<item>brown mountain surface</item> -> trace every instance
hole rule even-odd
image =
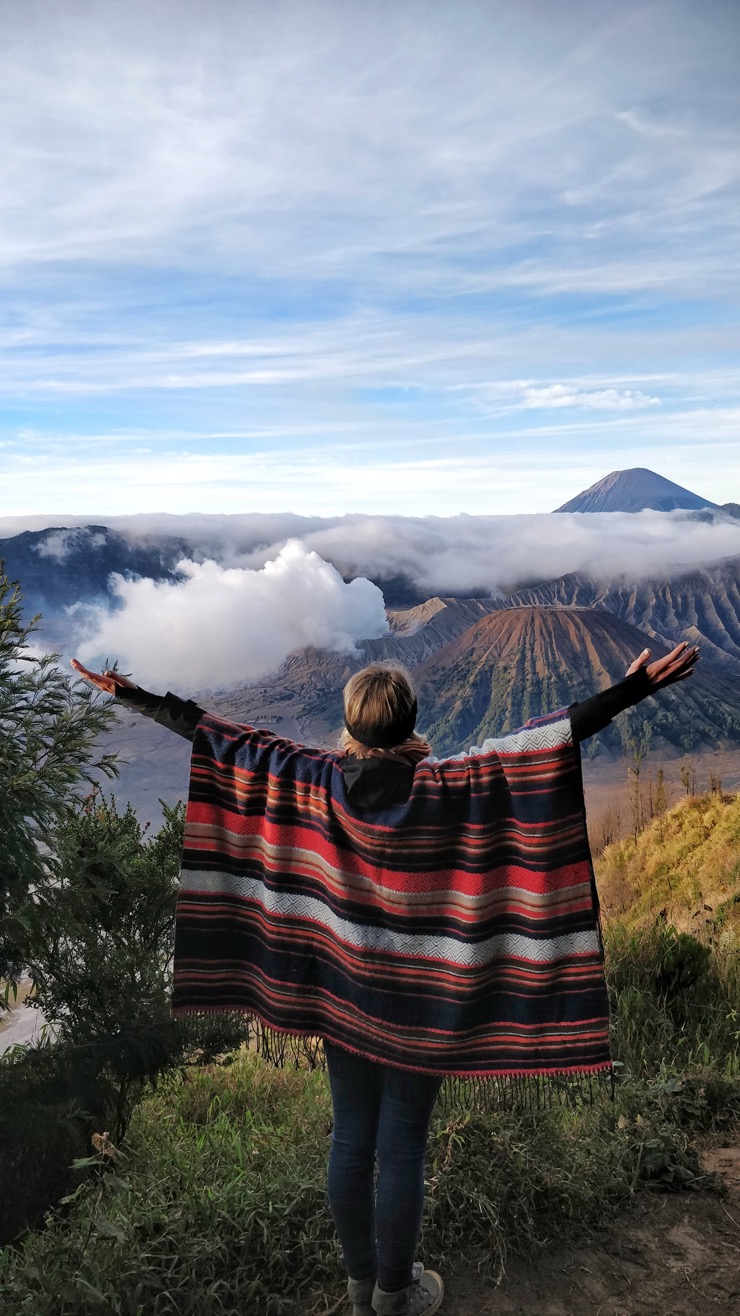
[[[514,607],[489,614],[419,667],[415,676],[420,695],[423,725],[437,752],[453,752],[490,736],[508,732],[533,717],[584,698],[622,678],[633,658],[645,647],[645,634],[602,609],[554,607]],[[705,741],[740,741],[740,696],[714,674],[699,671],[679,694],[670,690],[640,705],[639,724],[649,722],[653,743],[679,749],[691,748]],[[620,745],[618,729],[611,727],[598,740],[615,751]],[[657,640],[651,645],[655,658],[668,650]]]
[[[480,618],[489,614],[493,605],[492,600],[486,600],[436,596],[417,606],[404,610],[388,609],[388,617],[393,636],[408,641],[415,637],[420,643],[416,645],[406,644],[407,651],[421,654],[422,647],[428,652],[447,643]],[[377,646],[383,644],[383,640],[369,642]]]
[[[497,632],[491,618],[528,608],[541,616],[541,625],[518,631],[507,622],[509,638],[489,700],[507,710],[504,722],[492,713],[485,726],[496,733],[560,704],[582,698],[620,678],[634,655],[649,641],[657,656],[681,640],[701,644],[703,664],[688,717],[677,731],[673,697],[645,706],[655,734],[676,748],[690,749],[734,737],[740,697],[732,689],[740,671],[740,560],[734,557],[672,577],[635,583],[617,580],[604,582],[575,573],[499,599],[483,600],[436,597],[409,609],[389,609],[390,635],[361,643],[356,654],[349,656],[308,649],[291,656],[274,678],[222,695],[223,711],[281,728],[286,734],[323,744],[341,723],[341,689],[351,673],[370,661],[395,658],[417,672],[419,681],[426,682],[428,672],[446,671],[441,692],[435,675],[428,696],[422,692],[427,726],[439,730],[446,750],[463,746],[457,736],[467,720],[455,714],[447,730],[452,705],[444,692],[457,689],[459,701],[480,664],[474,659],[480,637]],[[554,611],[574,612],[580,620],[577,624],[551,616]],[[613,732],[600,740],[617,750],[617,738]]]
[[[740,677],[740,558],[733,557],[664,578],[653,578],[637,582],[620,580],[598,581],[585,574],[575,573],[510,594],[505,601],[506,607],[537,606],[594,607],[611,613],[647,633],[674,645],[682,640],[700,644],[704,662]],[[499,601],[492,601],[492,608],[501,607]]]

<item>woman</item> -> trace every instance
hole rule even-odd
[[[691,674],[699,651],[684,644],[654,663],[645,649],[619,685],[459,757],[437,763],[416,731],[416,697],[404,670],[377,664],[354,675],[344,689],[345,729],[339,754],[308,750],[267,733],[223,722],[171,694],[153,696],[113,670],[97,675],[73,660],[73,668],[98,687],[195,742],[175,957],[174,1011],[242,1009],[283,1035],[324,1037],[334,1113],[327,1191],[348,1271],[353,1316],[431,1316],[442,1304],[443,1281],[413,1259],[422,1219],[426,1138],[434,1104],[444,1076],[498,1078],[601,1073],[610,1069],[606,1002],[595,892],[585,832],[577,746],[624,709]]]

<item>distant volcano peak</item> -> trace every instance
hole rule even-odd
[[[670,480],[646,468],[632,468],[625,470],[612,472],[555,510],[557,512],[625,512],[632,513],[647,509],[667,511],[678,509],[697,510],[705,508],[716,508],[716,504],[690,491]]]

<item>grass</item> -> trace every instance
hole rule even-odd
[[[324,1190],[332,1107],[324,1073],[305,1070],[275,1071],[245,1049],[216,1064],[171,1073],[137,1109],[117,1161],[104,1151],[92,1157],[94,1177],[81,1185],[62,1211],[48,1216],[46,1227],[0,1253],[0,1291],[4,1316],[230,1316],[295,1316],[328,1311],[342,1297],[344,1273]],[[622,1061],[615,1103],[601,1095],[592,1105],[558,1106],[535,1113],[484,1114],[437,1105],[427,1158],[427,1198],[421,1251],[444,1267],[462,1259],[495,1278],[511,1252],[522,1254],[599,1227],[627,1205],[641,1187],[682,1188],[702,1182],[695,1144],[697,1133],[727,1136],[740,1124],[740,1088],[737,979],[730,959],[712,950],[692,983],[668,990],[661,974],[671,937],[614,928],[607,939],[614,995],[615,1051]],[[685,1031],[686,1014],[709,1014],[693,1033]]]
[[[172,1077],[138,1111],[117,1168],[78,1189],[68,1217],[51,1216],[44,1231],[2,1254],[0,1282],[6,1316],[67,1316],[108,1312],[128,1316],[217,1314],[243,1312],[272,1314],[320,1311],[340,1296],[345,1280],[324,1190],[330,1110],[326,1081],[321,1073],[274,1074],[254,1055],[242,1052],[232,1065]],[[540,1115],[498,1116],[438,1111],[430,1139],[423,1252],[443,1265],[463,1256],[495,1275],[512,1247],[522,1252],[603,1222],[623,1206],[647,1177],[670,1186],[692,1181],[700,1172],[686,1132],[668,1117],[663,1096],[652,1099],[628,1084],[621,1090],[616,1116],[608,1100],[581,1110],[554,1108]]]
[[[713,793],[688,797],[663,816],[656,817],[636,839],[630,838],[607,846],[595,865],[603,907],[609,916],[637,928],[664,912],[667,921],[680,929],[716,940],[740,935],[740,796]]]
[[[713,947],[662,923],[634,930],[618,923],[607,930],[606,945],[611,1004],[613,1054],[631,1074],[649,1080],[663,1074],[687,1074],[696,1071],[712,1071],[719,1079],[740,1080],[740,954],[734,938]]]

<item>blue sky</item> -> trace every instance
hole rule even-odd
[[[4,0],[0,20],[0,516],[287,511],[314,515],[546,512],[612,469],[646,465],[716,501],[740,500],[738,276],[740,200],[740,9],[734,2],[456,1],[267,0],[81,0],[73,5]]]

